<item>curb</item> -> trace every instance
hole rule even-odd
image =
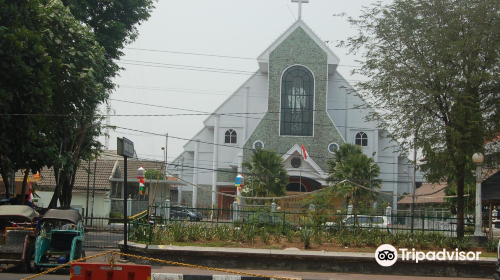
[[[275,278],[257,277],[250,276],[228,275],[185,275],[181,274],[161,273],[151,273],[151,280],[272,280]]]

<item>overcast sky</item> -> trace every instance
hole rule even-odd
[[[125,137],[133,141],[138,156],[142,159],[163,160],[163,152],[161,148],[165,146],[165,134],[169,133],[168,148],[168,161],[181,154],[186,140],[173,138],[191,138],[201,129],[206,115],[187,116],[177,114],[193,114],[188,110],[212,112],[254,72],[258,69],[256,58],[298,18],[298,5],[290,0],[175,0],[159,0],[150,19],[139,27],[139,37],[124,50],[125,55],[118,64],[125,68],[115,80],[118,88],[110,97],[112,112],[110,124],[121,128],[110,132],[109,149],[116,150],[116,137]],[[343,12],[353,16],[359,16],[363,7],[375,2],[374,0],[311,0],[302,6],[302,19],[322,40],[329,41],[328,45],[340,59],[339,72],[352,84],[364,77],[350,76],[350,70],[359,64],[354,61],[363,57],[347,55],[347,50],[334,47],[338,42],[356,34],[344,18],[332,16]],[[142,115],[175,115],[171,116],[120,116],[120,115]],[[99,139],[104,144],[104,136]]]

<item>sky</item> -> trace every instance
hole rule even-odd
[[[258,69],[257,57],[297,20],[299,5],[288,0],[220,0],[216,1],[200,0],[159,0],[149,20],[139,25],[139,37],[122,51],[126,53],[118,63],[124,69],[114,81],[117,87],[110,97],[111,112],[110,125],[118,127],[114,131],[110,129],[109,150],[116,150],[117,137],[125,137],[131,140],[140,159],[162,161],[164,157],[163,149],[168,134],[167,158],[169,162],[183,152],[183,146],[201,129],[208,113],[212,112]],[[361,64],[355,60],[362,60],[361,55],[348,55],[346,48],[336,48],[338,42],[356,35],[357,31],[351,27],[345,18],[333,16],[342,13],[356,17],[360,15],[363,7],[371,5],[376,0],[311,0],[302,5],[302,19],[332,50],[340,59],[338,70],[352,85],[365,77],[351,76],[350,71]],[[100,141],[105,145],[105,138],[100,136]],[[105,114],[105,105],[100,111]]]

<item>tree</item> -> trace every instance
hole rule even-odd
[[[54,175],[59,183],[56,188],[49,207],[56,207],[58,199],[62,207],[69,207],[71,202],[72,194],[76,171],[81,160],[91,160],[97,156],[103,147],[97,140],[97,136],[101,135],[102,128],[98,111],[99,106],[107,100],[110,92],[115,88],[110,78],[115,77],[120,69],[114,60],[118,60],[123,54],[121,50],[126,44],[133,42],[138,35],[137,25],[149,18],[151,12],[154,7],[151,0],[115,1],[92,0],[84,1],[63,0],[62,2],[69,8],[76,21],[81,25],[90,27],[94,36],[94,45],[104,48],[103,63],[99,69],[99,74],[92,75],[93,83],[100,87],[100,91],[82,93],[78,84],[69,87],[75,94],[68,95],[68,85],[61,86],[55,94],[65,101],[54,105],[53,111],[67,116],[52,120],[52,127],[58,127],[57,131],[52,131],[53,141],[59,149],[59,156],[54,159]]]
[[[52,11],[48,10],[42,3],[36,0],[29,1],[25,0],[17,1],[0,1],[0,111],[2,115],[0,123],[0,172],[6,187],[6,195],[9,196],[9,175],[19,169],[26,169],[22,193],[23,197],[28,173],[32,170],[37,171],[44,165],[44,161],[53,151],[46,134],[40,132],[46,126],[44,114],[49,112],[49,108],[53,101],[53,91],[54,81],[51,77],[52,72],[59,72],[61,65],[49,52],[49,48],[55,48],[57,43],[52,40],[51,36],[49,19],[52,15]]]
[[[426,164],[422,167],[428,180],[434,182],[445,180],[457,187],[457,208],[458,214],[457,237],[463,237],[464,193],[465,182],[471,175],[470,165],[472,153],[484,151],[484,142],[499,134],[500,104],[500,66],[500,34],[500,2],[495,0],[397,0],[392,4],[385,6],[379,3],[365,9],[360,19],[348,18],[349,22],[359,30],[358,36],[351,37],[339,45],[348,47],[350,53],[363,52],[362,68],[352,71],[369,77],[370,81],[357,84],[358,91],[374,110],[367,119],[380,121],[380,126],[388,129],[392,138],[401,141],[402,150],[407,151],[415,146],[422,151]]]
[[[245,183],[247,187],[247,192],[243,195],[248,196],[260,197],[283,196],[286,192],[286,186],[289,181],[289,176],[284,166],[282,157],[274,151],[263,149],[259,149],[254,151],[250,162],[244,162],[242,166],[248,169],[250,174],[246,176]]]
[[[335,195],[343,197],[346,201],[352,203],[353,207],[353,212],[355,217],[361,201],[366,207],[378,198],[378,193],[372,191],[381,188],[380,180],[373,179],[378,177],[380,172],[379,166],[375,163],[373,159],[363,154],[362,146],[347,143],[340,146],[335,153],[335,159],[328,161],[329,171],[328,181],[334,183],[345,180],[350,181],[345,183],[331,187]]]
[[[98,154],[102,147],[96,137],[103,134],[98,113],[99,106],[106,101],[114,85],[111,80],[121,70],[113,60],[123,55],[120,50],[128,43],[133,41],[138,34],[135,25],[149,18],[153,6],[151,0],[115,1],[64,1],[69,7],[64,6],[60,0],[0,0],[0,57],[1,69],[0,108],[3,117],[0,124],[1,131],[0,150],[0,170],[4,182],[8,183],[8,175],[18,169],[26,169],[24,182],[30,169],[36,171],[44,166],[49,167],[53,166],[57,184],[49,208],[56,207],[58,199],[64,209],[70,206],[76,171],[81,160],[90,160]]]

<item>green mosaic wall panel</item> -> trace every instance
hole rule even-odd
[[[232,169],[222,169],[221,167],[217,173],[217,181],[220,182],[234,182],[237,175],[237,172],[233,172],[235,171]]]
[[[334,141],[340,145],[344,143],[343,139],[327,114],[326,110],[327,88],[327,55],[301,27],[296,28],[270,55],[269,68],[269,89],[268,111],[262,120],[244,145],[244,161],[250,161],[252,153],[251,151],[254,141],[259,140],[263,141],[266,149],[275,150],[278,154],[283,155],[296,144],[305,146],[308,153],[313,160],[326,172],[328,172],[326,161],[334,158],[332,154],[328,152],[328,144]],[[289,67],[295,65],[302,65],[310,69],[313,73],[315,80],[315,101],[314,124],[314,137],[280,136],[279,127],[280,98],[281,94],[280,89],[282,73]]]

